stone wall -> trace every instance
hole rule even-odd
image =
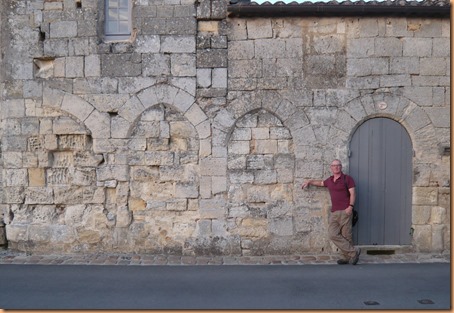
[[[450,19],[390,18],[226,18],[227,4],[223,1],[133,1],[133,34],[128,41],[106,43],[103,38],[103,1],[47,0],[10,1],[0,3],[2,18],[1,101],[1,205],[10,249],[35,252],[132,252],[194,255],[258,255],[334,251],[327,237],[327,216],[330,204],[326,190],[301,191],[303,179],[327,177],[332,158],[340,158],[348,169],[348,143],[355,129],[371,117],[388,117],[400,122],[410,134],[414,150],[413,213],[413,248],[418,251],[449,251],[450,239],[449,143]]]

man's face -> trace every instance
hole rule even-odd
[[[330,165],[331,170],[333,174],[338,174],[340,173],[342,169],[342,165],[339,162],[335,161]]]

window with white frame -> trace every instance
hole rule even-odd
[[[105,0],[105,36],[107,40],[124,40],[129,38],[131,34],[131,0]]]

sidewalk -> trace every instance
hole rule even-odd
[[[317,254],[266,256],[187,256],[165,255],[133,254],[114,254],[110,253],[88,254],[75,254],[47,255],[29,254],[21,252],[15,252],[7,250],[0,250],[0,264],[30,264],[53,265],[126,265],[130,266],[134,265],[138,266],[157,265],[298,265],[321,264],[335,264],[339,256],[336,254]],[[450,263],[450,254],[399,253],[390,255],[370,255],[364,250],[360,257],[358,264],[409,263]]]

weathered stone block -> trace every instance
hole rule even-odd
[[[210,219],[203,219],[197,221],[196,232],[198,236],[208,236],[211,234],[211,230],[212,220]]]
[[[227,68],[214,68],[212,72],[212,85],[210,85],[214,88],[227,88]]]
[[[110,117],[108,113],[102,113],[96,110],[92,110],[94,111],[89,115],[85,121],[85,123],[90,130],[91,130],[91,134],[93,138],[110,138],[111,132],[111,126],[110,121],[111,123]]]
[[[200,179],[200,196],[202,199],[206,199],[211,198],[212,192],[211,190],[212,186],[212,181],[211,176],[202,176]]]
[[[146,151],[144,157],[145,157],[144,162],[145,165],[159,165],[163,166],[168,165],[173,165],[174,163],[174,153],[172,152],[159,151],[155,152],[150,152]]]
[[[400,74],[402,75],[386,75],[380,76],[380,87],[398,87],[403,86],[403,87],[412,85],[412,81],[410,75],[405,74],[405,75]]]
[[[365,58],[373,56],[375,52],[374,49],[374,38],[352,38],[347,41],[347,57],[352,58]]]
[[[52,129],[53,134],[59,135],[62,134],[84,134],[87,132],[86,131],[83,125],[75,121],[74,119],[66,117],[60,117],[58,118],[53,120]]]
[[[241,223],[238,228],[233,230],[233,232],[238,234],[243,237],[264,238],[268,236],[268,221],[264,218],[246,218],[241,221]]]
[[[83,219],[84,213],[86,209],[86,205],[82,204],[78,204],[78,205],[67,206],[65,210],[64,216],[64,220],[66,225],[71,226],[75,225],[76,226],[80,225],[83,221]]]
[[[101,61],[99,55],[86,55],[84,59],[84,76],[87,77],[100,77],[101,75]]]
[[[129,180],[129,170],[127,166],[112,165],[108,165],[103,167],[99,167],[96,169],[97,175],[97,180],[100,181],[110,180],[115,179],[121,181],[125,181]]]
[[[263,72],[262,64],[261,60],[254,59],[252,60],[230,60],[228,64],[228,70],[229,78],[247,78],[249,79],[263,76],[262,72]],[[199,64],[197,65],[203,67],[203,66]],[[204,56],[198,56],[198,58]],[[206,66],[209,67],[214,67],[212,66]]]
[[[120,207],[117,209],[116,222],[116,227],[128,227],[130,224],[132,220],[132,216],[127,207]]]
[[[277,153],[277,140],[256,140],[254,143],[254,140],[252,146],[251,151],[252,153],[265,154],[273,154]]]
[[[10,241],[15,242],[22,242],[27,240],[28,239],[27,234],[28,229],[28,225],[17,224],[14,224],[10,225],[6,225],[5,228],[6,232],[6,236]]]
[[[227,191],[227,178],[225,177],[219,176],[216,176],[212,177],[212,194],[215,195],[219,193],[222,193]]]
[[[234,154],[245,155],[250,153],[251,149],[250,145],[250,141],[244,140],[240,141],[230,141],[228,145],[228,147],[229,153]]]
[[[294,178],[294,168],[292,167],[293,168],[277,169],[277,182],[282,184],[287,183],[292,183]]]
[[[271,155],[249,155],[247,156],[246,165],[247,169],[255,170],[272,169],[274,164],[273,161],[273,156]]]
[[[251,185],[247,190],[247,201],[251,203],[266,203],[270,201],[271,200],[271,196],[270,192],[271,190],[269,186],[263,185]]]
[[[92,105],[81,98],[80,97],[68,94],[65,94],[65,95],[62,102],[61,109],[76,116],[79,120],[84,121],[90,114],[94,109]]]
[[[3,189],[5,200],[7,204],[12,204],[23,203],[25,198],[24,187],[22,186],[18,186],[20,187],[13,186],[15,187],[3,187]]]
[[[292,236],[293,234],[293,224],[292,217],[283,217],[281,218],[275,218],[270,221],[269,225],[270,233],[273,234],[280,236]]]
[[[196,64],[196,59],[195,55],[191,54],[172,54],[171,57],[171,74],[174,76],[184,76],[182,77],[191,76],[196,76],[196,69],[195,62]]]
[[[405,73],[414,74],[419,74],[420,72],[420,59],[416,57],[394,57],[396,58],[391,58],[390,63],[390,69],[389,73],[392,74],[401,74]]]
[[[166,210],[169,211],[186,211],[187,209],[187,200],[185,199],[174,199],[166,202]]]
[[[9,187],[20,186],[27,186],[28,180],[28,174],[26,169],[5,169],[4,172],[4,177],[3,177],[5,185]]]
[[[30,187],[25,189],[25,204],[53,204],[54,202],[53,196],[53,192],[52,188],[42,187]]]
[[[249,214],[249,208],[246,206],[234,206],[229,209],[229,217],[238,218],[244,218],[248,216]]]
[[[133,214],[134,216],[134,212],[138,211],[142,211],[146,209],[151,209],[152,207],[152,205],[148,206],[148,203],[147,203],[142,199],[137,198],[129,197],[128,201],[128,205],[129,211],[131,211]]]
[[[201,160],[200,161],[200,174],[203,176],[224,176],[226,175],[227,167],[227,162],[226,158],[206,158]]]
[[[102,76],[113,77],[138,76],[142,74],[141,55],[139,54],[103,54],[101,58],[101,70]],[[120,64],[123,66],[118,66]]]
[[[432,55],[435,57],[448,57],[450,56],[449,39],[450,38],[433,38],[433,42]],[[424,46],[425,49],[429,49],[428,48]],[[422,39],[424,38],[419,38]]]
[[[225,205],[226,203],[224,199],[220,199],[215,198],[211,199],[201,199],[200,202],[200,217],[208,219],[209,218],[213,219],[224,218],[226,215],[226,207]]]
[[[375,46],[374,55],[377,56],[394,56],[398,57],[403,55],[403,45],[401,40],[397,38],[382,38],[378,37],[380,38],[375,38]]]
[[[313,45],[313,49],[318,53],[342,53],[345,45],[345,40],[343,35],[330,35],[328,36],[321,36],[314,38]]]
[[[227,51],[226,49],[211,49],[213,50],[209,50],[197,51],[197,67],[200,68],[223,68],[227,67],[228,64]]]
[[[421,58],[420,61],[420,73],[421,75],[440,76],[446,75],[448,74],[449,66],[449,59],[447,58],[437,58],[432,57],[428,58]]]
[[[2,153],[3,160],[3,167],[6,168],[21,168],[23,165],[23,161],[22,152],[6,151]]]
[[[32,212],[32,223],[35,224],[52,224],[57,214],[55,205],[39,205],[35,206]]]
[[[2,118],[6,119],[7,118],[21,118],[25,117],[25,101],[20,99],[14,99],[12,100],[7,100],[2,103],[1,110]]]
[[[175,53],[177,54],[182,53],[195,53],[196,49],[196,38],[193,36],[163,36],[161,40],[161,48],[160,53]]]
[[[98,155],[93,154],[87,151],[75,151],[73,155],[74,166],[85,166],[94,167],[100,164],[103,160],[104,159],[102,155],[98,154]]]
[[[248,172],[235,170],[236,171],[229,171],[229,180],[231,184],[252,184],[254,181],[254,175],[252,172]]]
[[[75,21],[56,21],[51,23],[50,24],[50,37],[53,38],[65,38],[76,37],[77,35],[77,22]]]
[[[145,35],[143,36],[138,36],[135,42],[136,47],[135,51],[138,53],[148,54],[151,53],[158,53],[160,50],[161,44],[160,37],[155,35]]]
[[[211,86],[211,74],[212,70],[210,69],[197,69],[196,78],[197,76],[197,86],[199,87],[206,88]]]
[[[143,76],[149,76],[170,75],[170,55],[154,54],[143,54]]]
[[[430,250],[436,252],[440,252],[444,251],[447,246],[444,242],[446,226],[442,225],[433,225],[432,228],[432,240]]]
[[[234,155],[230,154],[228,160],[228,169],[231,170],[239,170],[246,169],[246,155]]]
[[[187,183],[179,182],[181,183],[176,183],[175,188],[175,197],[178,198],[198,198],[199,194],[198,187],[196,184],[192,183]]]
[[[248,39],[273,38],[272,37],[273,34],[271,22],[269,19],[257,19],[253,20],[248,20],[247,23],[247,33]]]
[[[259,170],[255,172],[255,178],[254,182],[257,184],[266,184],[264,185],[271,184],[275,184],[277,181],[277,171],[275,170]]]
[[[47,170],[47,184],[50,186],[68,185],[70,182],[72,176],[68,168],[53,168]]]
[[[72,78],[83,77],[84,75],[84,58],[82,57],[68,57],[66,58],[65,67],[65,73],[67,78]]]
[[[415,242],[418,242],[418,245],[419,251],[423,252],[427,252],[431,250],[432,240],[432,227],[429,225],[415,225],[414,228],[413,239],[414,237]]]
[[[31,187],[45,187],[46,182],[45,179],[45,173],[44,169],[40,168],[32,168],[28,169],[28,181],[29,179],[28,185]]]
[[[431,211],[431,215],[430,222],[433,224],[446,224],[450,222],[447,219],[446,210],[447,209],[439,206],[435,207],[432,207]]]

